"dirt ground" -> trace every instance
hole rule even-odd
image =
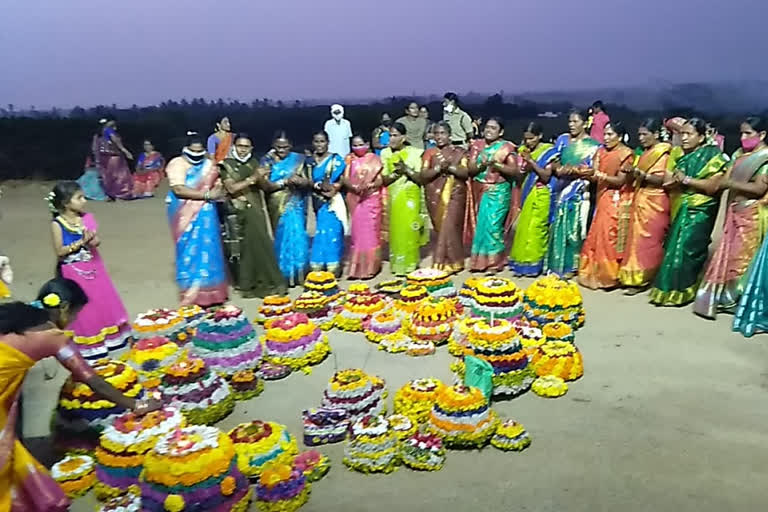
[[[506,454],[489,447],[482,451],[450,452],[444,470],[434,473],[417,473],[403,468],[389,476],[367,476],[347,471],[341,463],[342,445],[320,447],[332,459],[332,470],[325,479],[314,485],[306,511],[469,510],[564,511],[764,511],[768,476],[768,336],[747,340],[730,332],[730,318],[724,315],[714,322],[696,318],[689,309],[658,309],[648,305],[646,296],[628,298],[619,293],[583,291],[588,321],[575,339],[585,358],[585,377],[571,385],[567,396],[552,401],[530,393],[512,401],[493,404],[500,415],[522,422],[533,437],[532,447],[522,453]],[[176,304],[176,292],[173,277],[173,252],[162,199],[113,204],[89,204],[99,222],[105,260],[130,313]],[[309,375],[296,374],[283,381],[268,384],[261,397],[237,405],[235,413],[217,426],[226,429],[250,419],[273,420],[287,425],[294,435],[301,435],[300,410],[318,405],[323,387],[336,368],[359,367],[384,377],[392,394],[410,378],[433,376],[450,381],[450,357],[444,348],[432,357],[418,359],[379,352],[361,336],[332,331],[330,338],[334,354]],[[54,260],[49,239],[49,216],[43,198],[51,188],[49,183],[5,184],[0,225],[3,252],[11,257],[16,276],[13,292],[18,299],[30,300],[39,286],[53,274]],[[45,381],[40,367],[32,369],[25,385],[25,436],[47,436],[48,423],[65,370],[61,369],[53,380]],[[252,316],[260,303],[236,298],[232,300]],[[93,511],[93,498],[80,499],[71,510]]]

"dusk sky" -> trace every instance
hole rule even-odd
[[[156,104],[166,99],[230,97],[246,101],[267,96],[273,99],[363,97],[439,93],[446,91],[511,92],[651,84],[666,82],[767,79],[765,25],[768,3],[763,0],[550,0],[546,1],[486,0],[325,0],[228,0],[219,2],[195,0],[111,0],[5,0],[0,3],[0,104],[13,103],[16,108],[108,104]]]

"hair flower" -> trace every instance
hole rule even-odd
[[[52,308],[58,307],[61,303],[61,299],[58,295],[54,293],[50,293],[44,297],[42,301],[45,306]]]

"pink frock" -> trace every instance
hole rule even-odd
[[[131,335],[131,330],[127,312],[119,295],[115,288],[97,249],[85,247],[78,252],[68,255],[60,260],[60,272],[63,277],[74,280],[80,285],[88,297],[89,301],[69,327],[74,335],[74,342],[85,359],[96,359],[107,356],[110,350],[116,350],[125,346]],[[63,245],[69,245],[83,238],[82,229],[71,226],[60,216],[53,221],[61,227]],[[90,214],[84,214],[83,223],[86,229],[95,232],[98,226],[94,217]]]

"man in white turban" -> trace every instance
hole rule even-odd
[[[333,104],[330,109],[332,118],[326,121],[324,126],[324,130],[327,134],[329,139],[329,152],[344,157],[350,153],[350,140],[352,136],[352,130],[350,122],[344,118],[344,106],[337,104]]]

